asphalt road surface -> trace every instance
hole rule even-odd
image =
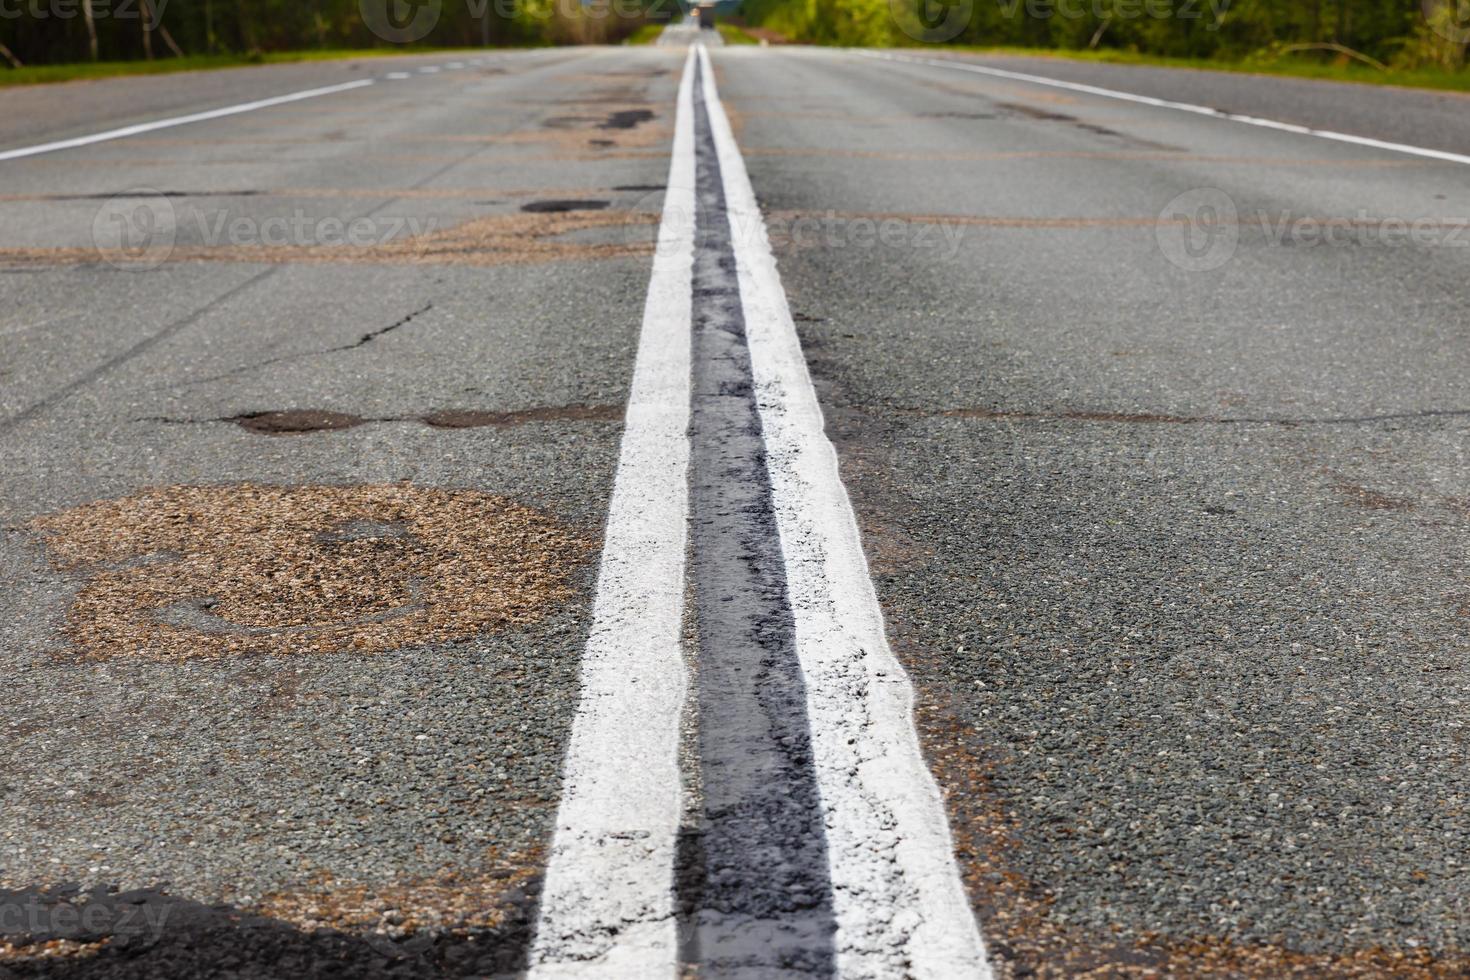
[[[1052,60],[763,47],[689,48],[692,29],[657,46],[408,56],[8,89],[0,136],[0,678],[0,977],[581,977],[1462,976],[1470,971],[1470,794],[1465,758],[1470,638],[1470,352],[1465,281],[1470,238],[1470,104],[1458,95]]]

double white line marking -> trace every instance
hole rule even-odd
[[[680,968],[673,876],[680,813],[679,726],[686,685],[682,645],[688,504],[692,281],[695,240],[695,65],[721,172],[749,353],[811,731],[811,744],[829,854],[836,973],[845,977],[989,977],[984,947],[955,865],[943,804],[922,757],[912,721],[913,690],[889,647],[853,513],[840,477],[748,175],[718,95],[707,51],[699,45],[689,53],[679,91],[671,167],[605,540],[592,629],[583,665],[583,693],[566,762],[564,793],[543,892],[531,972],[538,977],[674,977]]]

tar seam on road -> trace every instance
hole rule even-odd
[[[696,175],[696,238],[692,283],[693,383],[690,438],[691,583],[697,630],[698,753],[703,791],[700,810],[680,849],[680,858],[693,858],[678,868],[682,958],[704,976],[831,976],[833,969],[834,916],[821,802],[812,761],[805,687],[795,647],[795,634],[752,377],[731,235],[719,165],[701,85],[703,68],[693,65]]]
[[[529,973],[530,977],[674,977],[678,945],[672,879],[681,805],[678,751],[686,682],[682,645],[689,458],[691,275],[694,235],[694,166],[691,52],[680,82],[671,163],[609,512],[590,632],[582,664],[582,693],[564,766],[563,793],[547,868]]]
[[[797,649],[807,690],[814,759],[823,805],[837,931],[835,941],[837,972],[844,977],[990,977],[984,945],[959,874],[942,799],[923,758],[913,720],[913,688],[890,648],[852,507],[841,482],[836,452],[829,440],[748,174],[717,92],[708,54],[701,46],[702,85],[724,186],[757,401],[796,631]]]
[[[1156,107],[1173,109],[1204,116],[1302,135],[1307,135],[1334,141],[1460,164],[1470,164],[1470,155],[1462,154],[1325,130],[1222,110],[1211,107],[1173,101],[1042,76],[943,59],[925,58],[857,50],[852,52],[861,56],[897,62],[933,66],[1019,81]]]

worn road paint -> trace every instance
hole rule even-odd
[[[563,794],[545,880],[530,972],[531,977],[673,977],[676,967],[678,939],[673,904],[672,873],[680,815],[679,728],[687,681],[681,646],[688,505],[691,279],[694,232],[694,173],[691,52],[680,84],[671,164],[606,531],[590,634],[582,665],[582,693],[565,764]]]
[[[215,119],[360,88],[374,84],[373,79],[363,79],[346,83],[300,91],[283,95],[191,114],[132,125],[89,135],[8,150],[0,151],[0,161],[26,157],[123,138],[153,131]]]
[[[1156,107],[1167,108],[1259,127],[1459,164],[1470,164],[1470,155],[1462,154],[1319,129],[1192,104],[1163,99],[1025,73],[950,60],[915,57],[881,52],[853,51],[860,56],[891,61],[932,66],[986,75]]]
[[[754,379],[802,669],[805,678],[816,770],[824,809],[837,928],[836,963],[840,976],[853,978],[930,977],[942,980],[990,977],[984,946],[960,877],[942,801],[921,753],[913,720],[913,692],[907,676],[889,648],[853,512],[840,479],[837,456],[828,439],[755,196],[725,112],[720,104],[707,52],[700,48],[705,100],[722,173]]]

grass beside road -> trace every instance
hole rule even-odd
[[[26,67],[19,69],[0,70],[0,87],[129,76],[158,74],[237,67],[254,65],[437,53],[451,54],[485,49],[393,48],[315,50],[248,55],[208,55],[179,58],[161,58],[149,61],[87,62]]]
[[[664,23],[645,23],[639,27],[622,42],[627,45],[650,45],[656,43],[664,28]]]
[[[736,25],[727,23],[718,23],[717,28],[724,41],[728,45],[745,45],[758,44],[759,40]]]

